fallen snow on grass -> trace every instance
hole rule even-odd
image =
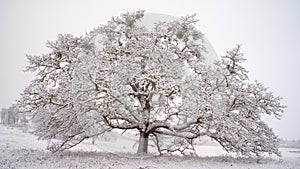
[[[132,154],[126,154],[123,152],[134,152],[132,145],[124,145],[134,143],[135,140],[131,140],[131,138],[123,139],[122,144],[117,140],[108,139],[94,145],[90,142],[86,142],[72,150],[53,154],[45,150],[47,143],[46,141],[37,140],[37,137],[27,133],[25,133],[18,129],[0,125],[0,168],[3,169],[59,169],[82,169],[86,168],[91,169],[112,169],[116,168],[129,169],[210,169],[239,169],[243,168],[248,169],[300,169],[300,156],[299,149],[281,148],[283,159],[264,159],[257,163],[257,160],[249,158],[234,158],[229,156],[220,147],[213,145],[204,145],[197,147],[197,153],[202,157],[155,156],[151,156],[142,158]]]

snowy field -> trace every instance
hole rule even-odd
[[[257,163],[257,160],[244,158],[233,158],[216,145],[206,143],[197,147],[197,154],[201,157],[151,156],[142,158],[138,157],[133,154],[123,153],[126,152],[134,152],[135,148],[132,144],[135,140],[129,137],[124,136],[123,140],[121,141],[112,136],[105,139],[97,140],[95,145],[90,142],[85,142],[72,150],[53,154],[44,149],[48,142],[39,140],[35,136],[25,133],[18,129],[0,125],[0,169],[71,169],[75,168],[86,169],[134,169],[300,169],[300,149],[281,148],[282,158],[264,159]]]

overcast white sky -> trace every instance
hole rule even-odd
[[[288,139],[300,139],[300,58],[300,1],[294,0],[191,0],[109,0],[105,1],[93,0],[0,0],[0,84],[0,108],[8,107],[19,98],[19,94],[29,82],[32,75],[22,72],[27,64],[25,54],[34,54],[39,55],[47,50],[45,43],[48,40],[55,40],[59,33],[69,33],[79,36],[85,34],[101,24],[105,24],[112,16],[116,16],[127,11],[133,11],[143,9],[150,13],[162,13],[178,17],[188,14],[196,13],[199,20],[197,26],[208,38],[218,55],[222,55],[237,44],[241,44],[247,60],[245,66],[250,72],[251,79],[256,79],[272,90],[275,94],[283,97],[285,103],[288,107],[281,121],[266,119],[280,137]]]

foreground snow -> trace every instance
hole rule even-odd
[[[132,154],[118,153],[111,153],[117,149],[108,144],[113,140],[102,141],[102,144],[94,145],[88,142],[84,143],[72,150],[60,153],[53,154],[45,150],[47,142],[38,140],[35,136],[23,132],[18,129],[8,127],[0,125],[0,169],[21,169],[25,168],[36,169],[61,169],[78,168],[101,169],[111,169],[115,168],[130,169],[162,169],[166,168],[171,169],[181,169],[185,168],[194,169],[239,169],[243,168],[250,169],[300,169],[300,149],[289,149],[287,148],[281,149],[283,157],[282,159],[265,159],[257,163],[257,160],[244,158],[233,158],[228,156],[224,156],[224,152],[219,147],[210,145],[204,145],[198,148],[197,151],[201,157],[188,157],[166,156],[159,157],[155,156],[140,158]],[[127,151],[130,146],[124,145],[122,146],[123,152]],[[121,150],[117,152],[122,152]]]

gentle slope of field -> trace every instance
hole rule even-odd
[[[134,148],[131,143],[134,143],[134,139],[124,136],[122,139],[114,137],[98,140],[94,146],[91,142],[86,142],[79,146],[69,151],[53,154],[45,150],[48,141],[37,140],[37,137],[27,133],[25,133],[18,129],[0,125],[0,169],[21,169],[25,168],[34,169],[71,169],[69,168],[108,169],[118,168],[127,169],[199,169],[285,169],[300,169],[300,149],[283,148],[281,149],[283,157],[280,159],[276,158],[272,159],[264,159],[257,163],[257,160],[244,158],[234,158],[230,157],[218,146],[207,144],[197,147],[197,152],[200,157],[157,156],[153,156],[141,158],[136,156],[133,154],[127,154],[123,152],[135,152]]]

